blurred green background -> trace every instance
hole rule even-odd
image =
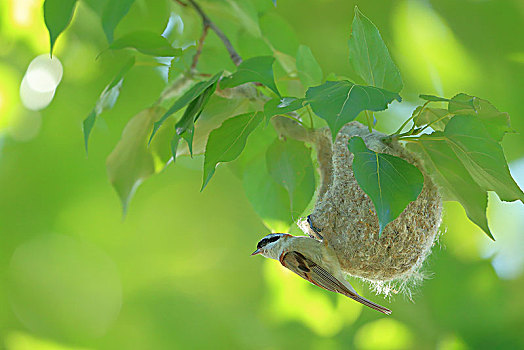
[[[446,203],[441,237],[425,267],[430,278],[413,290],[412,300],[399,294],[385,300],[372,294],[364,283],[351,281],[363,295],[394,310],[389,318],[311,285],[281,268],[278,262],[249,257],[257,241],[268,232],[245,197],[241,181],[226,167],[220,167],[205,191],[200,193],[202,157],[181,159],[141,185],[133,199],[126,218],[122,219],[119,199],[106,178],[105,162],[128,119],[156,100],[164,85],[162,71],[148,66],[134,67],[125,81],[117,104],[98,121],[91,138],[89,159],[85,156],[81,126],[101,91],[119,68],[125,53],[106,54],[96,61],[97,54],[107,46],[97,13],[101,0],[81,1],[71,26],[59,39],[55,52],[63,67],[63,78],[49,106],[34,112],[22,103],[19,91],[27,67],[35,57],[48,52],[48,39],[42,16],[42,0],[4,0],[0,2],[0,348],[12,350],[45,349],[319,349],[524,349],[524,297],[524,206],[520,203],[503,203],[491,195],[488,215],[496,242],[491,241],[467,219],[462,208],[456,203]],[[415,108],[419,92],[450,96],[463,91],[489,100],[502,111],[509,112],[515,131],[524,132],[524,3],[519,0],[352,1],[318,0],[279,0],[275,9],[270,0],[256,0],[262,30],[278,50],[294,56],[300,43],[310,46],[324,71],[352,77],[347,58],[347,42],[355,3],[378,26],[404,78],[403,103],[394,105],[387,113],[377,114],[379,131],[393,131]],[[118,35],[138,26],[162,33],[170,17],[175,30],[172,39],[184,45],[198,37],[201,29],[198,16],[162,0],[137,0],[117,30]],[[202,5],[228,35],[243,56],[248,58],[258,41],[221,10],[220,1],[202,1]],[[504,146],[513,176],[524,188],[524,138],[518,133],[506,135]],[[198,67],[203,71],[233,68],[217,39],[211,34]],[[176,11],[186,11],[181,18]]]

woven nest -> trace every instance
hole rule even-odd
[[[303,221],[298,224],[305,233],[311,234],[312,227],[317,229],[330,246],[335,250],[343,270],[348,274],[370,281],[378,291],[388,294],[395,285],[405,286],[407,282],[422,279],[420,269],[437,237],[442,213],[442,202],[436,186],[424,172],[418,159],[397,142],[383,143],[384,134],[374,131],[370,134],[366,127],[357,122],[351,122],[344,126],[339,133],[333,146],[329,130],[319,130],[314,137],[322,182],[318,194],[314,210],[310,216],[310,223]],[[359,186],[352,171],[353,156],[348,150],[348,140],[353,136],[360,136],[370,150],[400,157],[419,168],[424,173],[424,186],[417,200],[409,204],[399,217],[387,225],[379,238],[379,222],[372,202]]]

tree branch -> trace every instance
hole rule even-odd
[[[238,66],[242,61],[242,59],[235,49],[233,47],[231,43],[227,37],[215,24],[206,14],[198,4],[193,0],[187,0],[190,5],[196,10],[201,17],[203,22],[204,27],[208,27],[213,30],[223,43],[227,50],[233,63]],[[178,0],[173,1],[180,3]]]
[[[191,66],[191,70],[194,70],[196,67],[200,56],[202,51],[203,45],[209,29],[209,25],[208,25],[204,23],[203,28],[203,32],[199,40],[198,47],[196,52],[193,58]]]

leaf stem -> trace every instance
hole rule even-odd
[[[373,123],[371,118],[368,112],[368,110],[365,110],[366,120],[367,120],[368,128],[369,133],[372,133],[373,125]]]
[[[416,121],[421,114],[422,112],[425,108],[431,101],[426,101],[419,112],[416,115],[414,114],[403,123],[397,131],[390,135],[391,136],[398,136],[411,135],[415,129]],[[413,121],[413,127],[407,133],[401,134],[401,133],[404,128],[412,119]]]
[[[308,113],[310,121],[310,129],[313,130],[314,128],[314,123],[310,105],[307,105],[306,109]]]
[[[438,119],[433,121],[430,123],[424,126],[422,129],[418,130],[418,133],[420,133],[422,132],[429,127],[437,122],[438,122],[451,115],[449,112],[445,114],[445,115]]]

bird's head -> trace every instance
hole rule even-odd
[[[259,241],[257,245],[257,249],[250,255],[256,255],[260,254],[268,258],[278,259],[280,255],[281,246],[283,241],[287,238],[292,237],[290,234],[282,233],[273,233],[266,236]]]

